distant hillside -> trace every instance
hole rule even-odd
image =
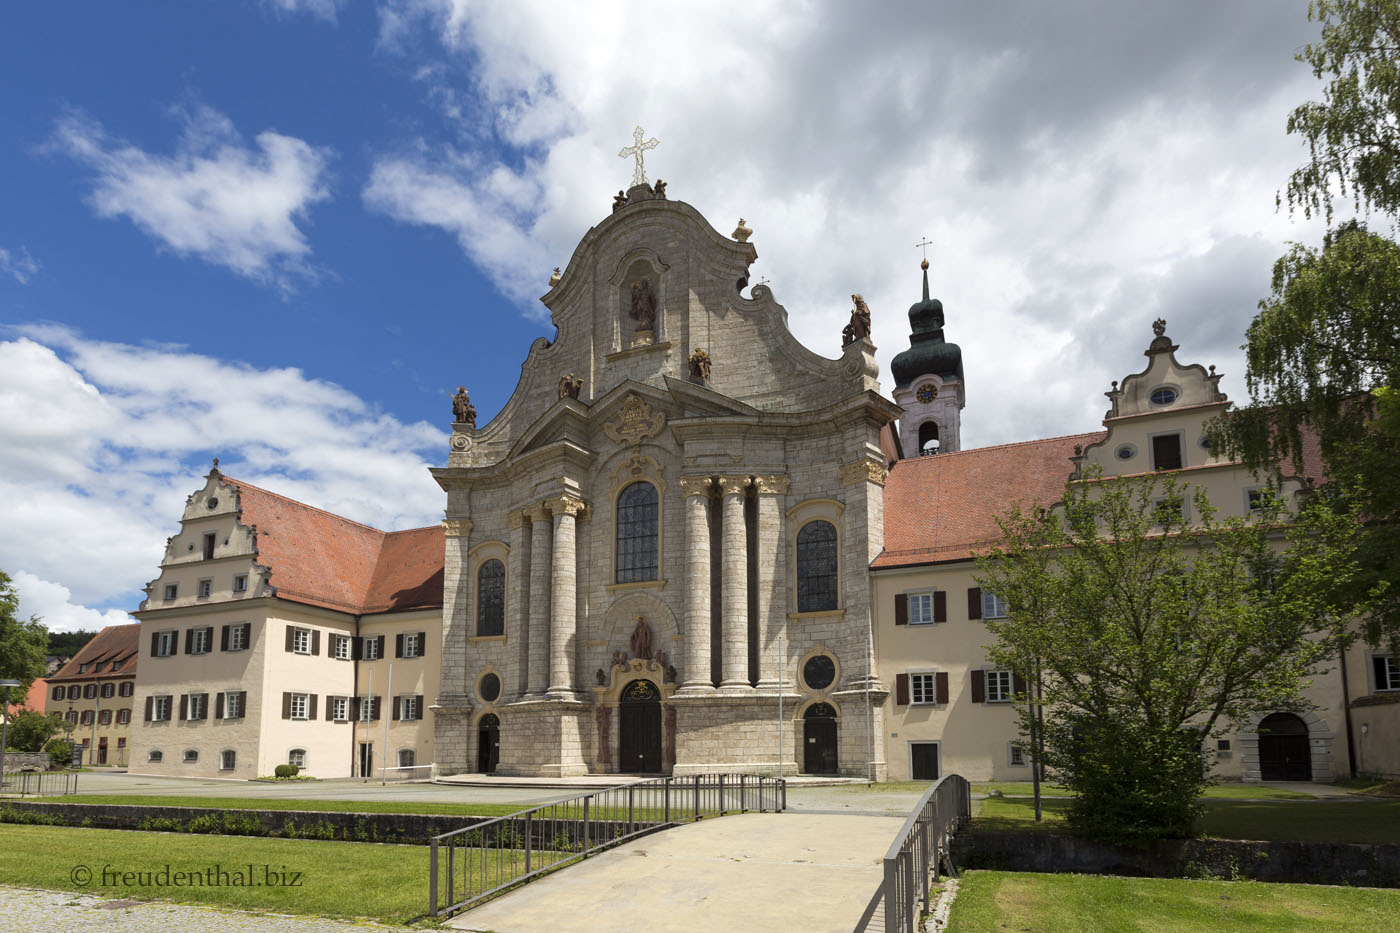
[[[48,654],[71,658],[75,656],[81,648],[94,638],[97,632],[81,630],[76,632],[50,632],[48,642]]]

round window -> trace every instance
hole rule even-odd
[[[1152,403],[1158,405],[1168,405],[1176,401],[1179,395],[1176,389],[1164,386],[1155,389],[1151,392],[1149,398]]]
[[[1136,456],[1137,450],[1135,446],[1131,444],[1121,444],[1115,451],[1115,456],[1120,460],[1124,461],[1129,460]]]
[[[485,702],[493,702],[499,698],[501,691],[501,683],[499,677],[493,673],[488,673],[481,680],[479,686],[479,694]]]
[[[219,504],[219,499],[216,497],[210,497],[207,501],[207,508],[210,510],[217,508]]]
[[[810,690],[823,690],[830,686],[835,678],[835,665],[833,659],[824,655],[816,655],[807,660],[803,667],[803,679]]]

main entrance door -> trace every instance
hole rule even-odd
[[[1265,718],[1258,727],[1261,779],[1267,781],[1312,781],[1310,751],[1307,726],[1299,717],[1288,713],[1276,713]]]
[[[362,741],[359,745],[359,776],[366,777],[370,776],[373,770],[373,747],[372,743]]]
[[[634,680],[623,688],[619,703],[619,772],[655,773],[661,771],[662,753],[662,712],[659,692],[654,684],[646,680]]]
[[[804,772],[811,774],[838,774],[837,739],[837,722],[835,709],[827,703],[817,703],[808,708],[804,715]]]
[[[485,714],[479,722],[478,763],[478,770],[484,774],[493,774],[496,770],[499,758],[499,718],[494,714]]]

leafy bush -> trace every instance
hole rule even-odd
[[[73,742],[64,739],[50,741],[46,747],[51,763],[57,768],[66,768],[70,766],[72,760]]]
[[[296,765],[288,764],[280,764],[275,767],[274,772],[275,777],[282,779],[293,777],[298,774],[299,769]]]

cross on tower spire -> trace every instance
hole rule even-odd
[[[923,251],[923,260],[921,264],[925,271],[928,267],[927,254],[927,246],[933,244],[924,237],[920,242],[915,244],[917,248],[921,248]]]
[[[635,157],[635,167],[632,186],[647,184],[647,178],[644,169],[644,152],[649,149],[654,149],[660,144],[658,139],[652,138],[643,142],[644,132],[639,124],[635,129],[633,135],[634,145],[622,149],[618,154],[620,158]]]

